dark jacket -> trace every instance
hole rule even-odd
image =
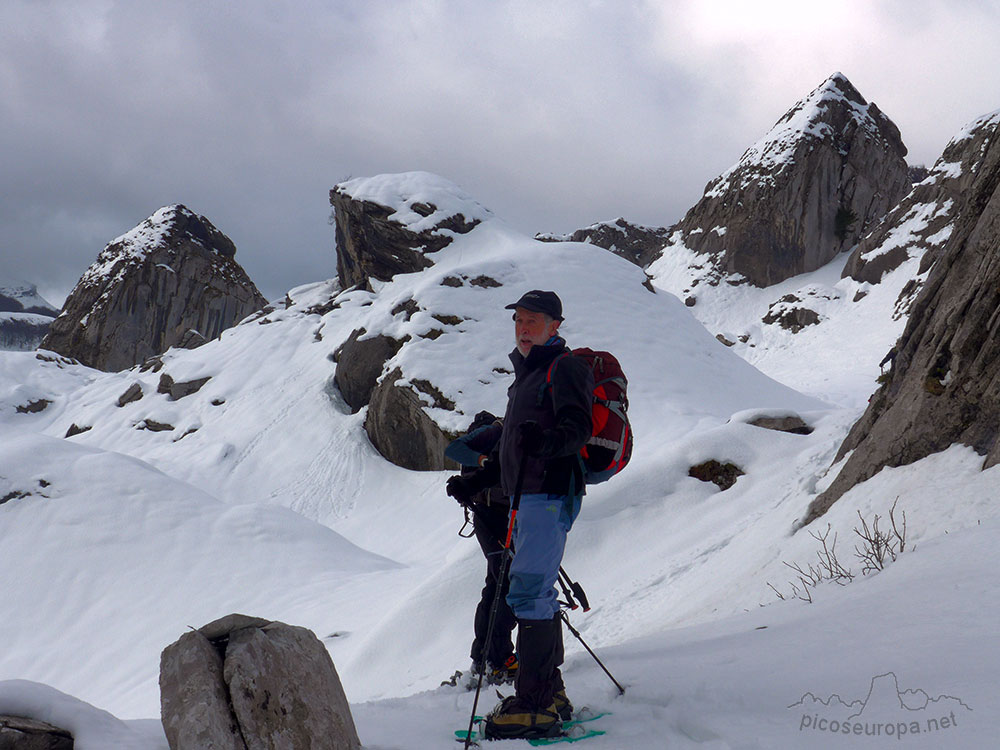
[[[571,355],[560,358],[553,371],[551,388],[546,383],[549,367],[557,357],[570,352],[563,339],[559,338],[552,344],[533,347],[525,359],[516,348],[510,355],[514,368],[515,380],[508,390],[508,402],[499,448],[500,479],[504,495],[513,496],[522,455],[518,442],[519,425],[534,420],[547,432],[543,456],[526,458],[523,493],[545,493],[563,495],[582,495],[585,491],[579,452],[593,432],[591,414],[594,383],[593,374],[587,363]]]
[[[479,427],[452,441],[445,451],[445,455],[463,466],[460,472],[464,475],[480,472],[480,457],[495,454],[501,435],[502,425],[499,419],[490,424]],[[493,486],[485,487],[472,498],[473,502],[488,505],[498,504],[509,505],[509,499],[504,496],[499,486],[499,472],[493,478]]]

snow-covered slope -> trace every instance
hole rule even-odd
[[[367,747],[440,747],[468,717],[470,695],[437,683],[467,663],[472,616],[484,569],[476,543],[457,537],[462,512],[444,494],[445,473],[405,471],[388,463],[367,443],[363,411],[351,415],[334,388],[332,353],[356,328],[410,338],[383,370],[432,382],[456,409],[427,408],[430,416],[447,429],[461,429],[479,408],[503,409],[512,341],[509,304],[529,288],[555,288],[564,299],[568,341],[615,351],[628,374],[637,452],[624,474],[590,491],[566,549],[565,568],[586,587],[595,609],[572,620],[630,690],[623,700],[569,634],[567,676],[575,703],[613,709],[608,735],[592,747],[815,747],[786,707],[806,693],[859,692],[876,675],[895,668],[904,685],[963,696],[974,709],[989,705],[988,658],[957,685],[948,663],[969,665],[998,609],[985,583],[970,580],[961,567],[978,565],[996,534],[997,481],[960,448],[880,476],[854,489],[826,518],[841,537],[841,557],[848,558],[856,511],[885,514],[897,495],[916,548],[878,578],[817,590],[815,612],[798,601],[778,602],[768,582],[785,591],[792,576],[783,561],[809,562],[817,547],[807,531],[791,532],[813,496],[831,480],[826,471],[864,396],[852,357],[830,358],[831,373],[803,395],[759,372],[709,334],[674,295],[647,290],[643,270],[603,250],[575,243],[540,243],[514,233],[499,219],[489,218],[436,254],[433,267],[358,291],[323,282],[291,290],[288,305],[234,327],[200,349],[167,352],[161,371],[103,373],[53,357],[0,353],[0,544],[17,564],[3,566],[4,639],[17,645],[0,652],[0,679],[38,681],[131,720],[158,715],[157,652],[183,632],[234,610],[305,625],[326,641],[353,705]],[[747,472],[726,492],[688,476],[688,467],[707,459],[733,462]],[[809,436],[778,433],[749,425],[754,416],[798,412],[816,429]],[[174,401],[156,389],[164,372],[177,383],[209,378],[197,392]],[[773,373],[786,381],[805,380],[806,365],[773,357]],[[905,654],[873,669],[877,650],[893,640]],[[0,683],[0,700],[29,700],[21,684]],[[890,611],[911,617],[896,638],[884,632]],[[956,556],[948,552],[955,533],[981,521]],[[911,673],[906,657],[930,648],[940,651]],[[958,618],[970,625],[968,636],[948,646]],[[920,610],[936,593],[943,604],[922,621]],[[120,407],[119,398],[138,383],[143,396]],[[854,650],[850,659],[826,658],[846,641]],[[15,407],[48,400],[43,410],[20,414]],[[891,591],[901,603],[876,618]],[[409,316],[393,312],[408,299],[419,309]],[[732,296],[729,305],[749,307],[754,300]],[[90,429],[63,440],[70,426]],[[486,276],[500,286],[470,284]],[[958,606],[979,596],[982,607]]]

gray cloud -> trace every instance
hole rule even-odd
[[[960,125],[1000,105],[995,41],[1000,25],[996,6],[970,2],[845,2],[816,5],[790,2],[515,2],[263,2],[227,3],[9,0],[0,10],[0,150],[5,154],[0,207],[0,275],[34,279],[53,297],[66,292],[107,242],[167,203],[180,202],[207,216],[236,242],[241,263],[267,295],[334,274],[333,233],[328,224],[328,189],[346,177],[424,168],[458,182],[512,225],[526,232],[561,231],[621,215],[643,223],[669,225],[697,200],[706,182],[734,162],[792,103],[839,69],[898,123],[914,162],[932,162]]]

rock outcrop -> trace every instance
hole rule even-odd
[[[397,368],[384,377],[373,391],[364,427],[373,445],[389,461],[404,468],[415,470],[455,470],[459,466],[444,456],[445,447],[458,435],[447,435],[423,410],[428,406],[454,410],[455,405],[448,402],[433,385],[425,381],[408,382],[403,380],[401,371]]]
[[[874,284],[879,283],[885,274],[897,268],[908,259],[921,257],[919,273],[924,274],[939,257],[952,232],[952,227],[965,194],[974,181],[985,158],[985,148],[995,138],[1000,122],[1000,112],[982,117],[967,126],[948,143],[941,156],[923,180],[912,189],[854,249],[844,269],[843,276]],[[907,294],[914,294],[918,288],[916,284]]]
[[[608,250],[642,267],[648,265],[661,251],[669,236],[669,230],[663,227],[654,228],[631,223],[621,217],[612,222],[601,222],[565,235],[547,234],[537,234],[535,239],[548,242],[563,241],[589,243]]]
[[[334,352],[334,360],[338,365],[334,378],[341,395],[352,411],[356,412],[371,402],[372,394],[383,371],[385,363],[398,352],[404,342],[385,335],[377,335],[362,339],[366,331],[362,328],[354,330],[349,338]]]
[[[199,750],[206,747],[226,750],[303,749],[360,750],[361,745],[340,680],[326,648],[311,631],[271,621],[233,614],[184,635],[162,653],[160,679],[162,720],[170,750]]]
[[[718,273],[762,287],[773,285],[793,276],[819,268],[850,247],[911,189],[904,147],[897,126],[872,103],[868,103],[846,77],[837,72],[787,112],[765,136],[745,152],[739,162],[707,185],[703,197],[672,230],[664,255],[682,247],[705,258]]]
[[[1000,366],[1000,207],[1000,138],[986,139],[974,177],[957,209],[954,230],[912,308],[889,375],[871,400],[867,411],[852,429],[838,452],[837,461],[850,454],[836,478],[810,505],[804,524],[820,516],[849,489],[879,472],[884,467],[904,466],[957,443],[968,445],[984,456],[984,469],[1000,461],[1000,380],[996,375]]]
[[[367,285],[370,279],[388,282],[395,274],[416,272],[432,265],[432,255],[451,243],[455,235],[468,233],[491,213],[452,183],[429,173],[413,172],[351,180],[337,185],[330,192],[330,203],[333,208],[336,236],[338,276],[343,289]]]
[[[493,215],[449,180],[423,171],[358,179],[339,184],[329,193],[336,225],[337,262],[340,285],[344,289],[370,289],[372,280],[386,282],[398,274],[414,273],[433,266],[434,255]],[[387,460],[412,470],[438,470],[456,467],[442,453],[454,435],[448,435],[425,413],[427,407],[456,408],[428,381],[407,379],[389,363],[411,339],[409,335],[397,338],[359,327],[332,354],[337,366],[333,381],[347,405],[355,412],[368,406],[364,426],[373,445]],[[461,318],[431,314],[411,298],[400,302],[390,312],[395,320],[408,321],[419,312],[434,323],[431,329],[418,332],[421,338],[432,340],[443,334],[445,327],[461,324]],[[466,284],[487,289],[501,285],[487,275],[473,278],[446,277],[441,284],[459,287]]]
[[[179,204],[160,209],[134,229],[108,244],[77,284],[67,300],[62,314],[53,323],[41,347],[75,358],[86,365],[108,371],[126,369],[183,342],[190,346],[215,337],[267,303],[235,259],[234,243],[207,220]]]
[[[60,312],[39,295],[35,286],[25,282],[0,284],[0,350],[29,351],[38,347],[46,335],[53,320]]]
[[[74,738],[70,732],[42,721],[21,717],[0,715],[0,750],[72,750],[74,746]]]

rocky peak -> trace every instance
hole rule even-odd
[[[84,274],[67,299],[63,312],[53,323],[41,346],[91,366],[110,371],[128,368],[183,342],[210,340],[267,303],[235,259],[236,245],[207,219],[178,204],[162,208],[127,233],[111,241]]]
[[[1000,383],[995,376],[1000,362],[1000,329],[996,312],[1000,295],[1000,264],[997,259],[1000,242],[1000,140],[992,136],[983,138],[968,185],[957,203],[952,231],[912,308],[889,372],[861,419],[855,424],[840,449],[836,461],[849,456],[829,488],[814,500],[804,521],[808,523],[823,514],[842,495],[857,484],[877,474],[882,468],[907,465],[957,443],[969,446],[984,457],[983,469],[1000,462]],[[970,139],[984,134],[983,126],[1000,117],[996,112],[968,131]]]
[[[336,229],[338,277],[343,288],[368,285],[370,279],[388,282],[396,273],[410,273],[432,266],[432,255],[450,244],[456,235],[467,233],[484,220],[492,217],[492,213],[453,183],[441,177],[425,172],[411,172],[354,179],[336,185],[329,193]]]
[[[646,266],[662,249],[668,238],[668,230],[663,227],[648,227],[629,222],[620,216],[614,221],[600,222],[567,234],[540,233],[534,237],[538,240],[548,242],[583,242],[601,247],[642,267]]]
[[[843,250],[847,250],[905,194],[910,186],[905,149],[897,127],[872,103],[868,103],[846,77],[837,72],[788,110],[762,139],[751,146],[734,166],[707,184],[703,197],[675,227],[663,255],[680,246],[698,255],[707,255],[715,270],[762,287],[823,266]]]

